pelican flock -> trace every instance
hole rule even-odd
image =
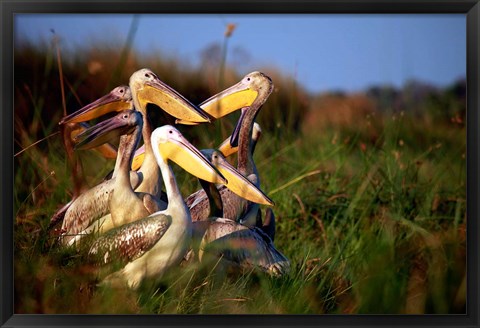
[[[87,243],[89,258],[101,266],[111,267],[110,273],[103,278],[102,284],[135,288],[146,278],[158,279],[174,268],[181,269],[180,263],[203,262],[212,258],[235,268],[257,269],[273,276],[283,276],[289,274],[290,262],[274,245],[275,231],[274,201],[260,188],[260,177],[253,160],[253,152],[262,132],[255,118],[273,90],[273,81],[261,72],[248,73],[241,81],[196,105],[165,83],[152,70],[144,68],[132,73],[128,85],[118,86],[106,95],[61,119],[59,123],[69,165],[72,171],[73,188],[72,199],[52,216],[50,227],[61,226],[56,233],[59,247],[76,247]],[[242,112],[230,137],[215,149],[198,150],[173,126],[163,122],[157,127],[153,126],[147,110],[149,104],[175,118],[175,124],[198,125],[208,124],[237,110]],[[95,149],[106,158],[116,159],[112,173],[90,189],[86,187],[79,158],[86,149]],[[189,195],[182,195],[171,167],[171,161],[198,179],[202,188]],[[236,168],[225,158],[237,152]],[[100,118],[109,113],[116,113],[106,120]],[[86,122],[101,119],[97,124],[91,126]],[[262,206],[266,206],[264,220],[262,220]]]

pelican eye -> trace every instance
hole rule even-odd
[[[128,114],[124,114],[123,117],[125,119],[129,118],[128,117]]]
[[[122,93],[125,91],[122,89],[120,89],[119,92]]]
[[[247,81],[250,81],[252,79],[249,77],[248,76]]]
[[[146,73],[145,72],[145,76],[146,78],[150,78],[150,74]]]
[[[172,134],[173,132],[173,130],[169,130],[169,133]]]

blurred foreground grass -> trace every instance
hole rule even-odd
[[[62,113],[56,66],[51,52],[26,47],[16,54],[15,137],[17,152],[45,137],[52,136],[15,156],[14,225],[15,255],[15,313],[287,313],[306,314],[335,313],[464,313],[466,300],[466,192],[466,140],[461,101],[443,91],[421,108],[413,101],[383,108],[363,95],[309,95],[291,79],[274,70],[265,70],[274,80],[276,89],[257,118],[265,131],[254,155],[263,189],[276,203],[274,210],[277,220],[276,245],[292,262],[292,273],[281,279],[270,278],[256,272],[232,273],[213,266],[201,267],[193,265],[175,270],[161,281],[145,281],[137,292],[95,287],[96,271],[82,262],[83,254],[56,248],[46,231],[51,215],[71,198],[71,182],[57,125]],[[93,50],[82,59],[74,58],[64,68],[68,112],[73,111],[109,91],[106,87],[128,82],[129,74],[142,67],[150,67],[166,82],[197,104],[219,90],[208,71],[185,69],[173,60],[133,57],[123,64],[118,80],[110,81],[109,72],[115,70],[113,52],[98,54]],[[238,113],[217,124],[181,129],[198,148],[212,147],[230,132]],[[80,156],[89,186],[96,185],[113,167],[113,163],[92,152],[81,152]],[[184,197],[199,188],[198,182],[175,167]],[[232,84],[240,79],[233,69],[226,69],[226,83]],[[98,63],[103,68],[96,72],[94,63]]]

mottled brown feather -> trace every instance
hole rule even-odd
[[[66,244],[77,235],[89,227],[93,222],[110,213],[109,202],[112,196],[115,182],[115,178],[103,182],[83,193],[69,206],[64,216],[61,230],[62,234],[63,243]],[[130,178],[133,188],[137,187],[142,180],[142,176],[135,172],[130,172]]]
[[[166,215],[156,215],[147,217],[111,230],[98,238],[90,248],[89,255],[102,264],[108,264],[113,262],[125,264],[139,258],[155,245],[165,233],[171,224],[171,217]]]

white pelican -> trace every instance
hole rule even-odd
[[[173,127],[168,125],[156,129],[152,134],[153,151],[162,175],[168,199],[168,207],[147,217],[111,230],[98,238],[91,247],[89,254],[100,260],[104,264],[120,261],[123,267],[105,278],[104,283],[118,286],[126,283],[134,289],[146,277],[160,278],[170,267],[178,265],[184,256],[191,241],[191,220],[190,213],[180,193],[172,170],[168,164],[168,159],[177,162],[189,163],[187,170],[202,179],[214,183],[226,183],[209,161],[197,150]]]

